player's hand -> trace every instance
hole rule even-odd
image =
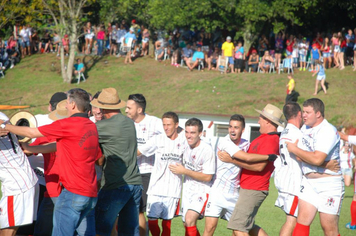
[[[297,138],[296,142],[292,143],[293,142],[286,142],[286,146],[289,152],[295,153],[293,152],[296,150],[298,143],[299,140]]]
[[[330,170],[334,172],[338,172],[340,170],[340,166],[337,160],[331,160],[327,162],[326,161],[326,165],[325,168]]]
[[[185,168],[184,166],[179,163],[175,163],[177,164],[170,164],[169,167],[170,171],[175,174],[184,174],[186,169]]]
[[[5,136],[10,132],[2,128],[0,128],[0,136]],[[5,121],[0,119],[0,125],[4,123]]]
[[[20,145],[22,149],[25,154],[31,154],[33,153],[28,150],[29,144],[26,142],[19,142]]]
[[[218,157],[222,162],[231,163],[233,159],[232,158],[227,152],[223,151],[218,151]]]

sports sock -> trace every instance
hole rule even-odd
[[[162,220],[162,236],[170,236],[171,234],[171,220]]]
[[[293,232],[293,236],[309,236],[310,226],[308,226],[297,223],[295,227]]]
[[[189,236],[200,236],[199,232],[196,226],[189,226],[184,227],[186,228],[186,234],[184,235]]]
[[[160,236],[160,229],[158,225],[158,220],[148,220],[149,231],[151,232],[152,236]]]
[[[356,225],[356,201],[352,201],[350,209],[351,213],[351,223],[352,227],[354,225]]]

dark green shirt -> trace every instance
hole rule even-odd
[[[137,164],[137,143],[135,127],[133,121],[129,118],[120,113],[113,116],[109,119],[101,120],[96,123],[99,136],[99,141],[105,157],[105,162],[103,166],[103,174],[101,183],[102,189],[114,189],[126,185],[141,185],[142,181]]]

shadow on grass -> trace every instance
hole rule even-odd
[[[104,62],[108,63],[106,58],[107,56],[89,55],[84,55],[83,59],[82,59],[84,66],[85,70],[84,73],[84,77],[86,81],[89,77],[88,73],[89,73],[92,68],[99,62],[103,60],[105,60]],[[78,83],[78,79],[77,77],[73,77],[71,81],[71,83]],[[80,81],[80,82],[84,81],[84,80],[81,76]]]

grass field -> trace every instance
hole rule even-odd
[[[121,98],[125,100],[132,93],[143,93],[148,101],[147,113],[159,116],[169,110],[181,112],[199,112],[230,115],[234,113],[240,113],[244,115],[256,116],[255,108],[262,109],[267,103],[271,103],[279,107],[283,106],[285,98],[285,86],[288,81],[286,74],[266,74],[248,73],[223,75],[217,72],[208,71],[200,72],[196,71],[190,72],[186,69],[172,67],[168,61],[159,63],[151,58],[138,58],[133,65],[125,65],[122,58],[105,57],[101,58],[85,57],[84,61],[87,67],[87,81],[79,85],[63,83],[59,71],[60,62],[52,53],[43,55],[36,55],[23,59],[13,70],[8,70],[5,79],[0,79],[0,104],[19,105],[20,98],[22,104],[31,105],[30,111],[34,113],[45,113],[50,96],[56,91],[65,91],[78,86],[92,93],[107,87],[115,87],[118,91]],[[356,125],[356,115],[353,103],[356,97],[356,72],[352,72],[352,68],[348,67],[342,71],[335,69],[327,70],[328,95],[321,92],[316,96],[322,99],[326,105],[326,118],[335,125]],[[299,100],[300,104],[307,99],[313,97],[315,79],[310,72],[303,72],[295,71],[296,89],[300,95]]]
[[[125,65],[122,58],[102,58],[84,57],[87,68],[87,81],[79,85],[63,83],[59,71],[60,61],[52,54],[46,55],[36,55],[25,59],[13,69],[7,71],[5,79],[0,79],[0,104],[23,105],[30,105],[29,111],[35,114],[47,112],[48,101],[53,93],[59,91],[66,91],[75,87],[80,87],[94,94],[95,92],[107,87],[113,87],[117,89],[121,98],[126,100],[130,93],[143,93],[148,101],[147,113],[158,116],[169,110],[180,112],[199,112],[230,115],[234,113],[240,113],[244,115],[257,116],[253,108],[262,109],[268,102],[282,108],[285,98],[285,86],[288,81],[286,74],[233,74],[223,75],[217,72],[206,71],[202,72],[195,71],[191,72],[183,68],[170,67],[169,62],[158,63],[151,58],[138,58],[133,65]],[[356,113],[354,107],[356,95],[356,72],[352,72],[352,68],[348,67],[343,71],[332,69],[326,71],[328,86],[328,94],[319,93],[317,97],[322,99],[326,106],[326,118],[335,125],[356,125]],[[272,236],[277,235],[285,217],[283,212],[274,206],[277,193],[272,180],[270,194],[260,209],[256,222],[266,230]],[[294,76],[296,81],[296,89],[300,94],[299,101],[300,103],[313,96],[315,79],[310,72],[301,72],[297,71]],[[345,229],[344,225],[349,222],[350,216],[349,210],[352,198],[352,187],[347,187],[340,218],[340,232],[342,236],[355,235],[355,232]],[[175,218],[172,225],[172,236],[178,236],[184,235],[184,230],[180,218]],[[226,229],[226,221],[220,220],[218,228],[215,235],[231,235],[231,231]],[[311,229],[311,235],[323,235],[318,218],[314,222]],[[203,232],[204,220],[201,220],[198,226],[201,233]],[[9,115],[14,111],[4,111]]]

